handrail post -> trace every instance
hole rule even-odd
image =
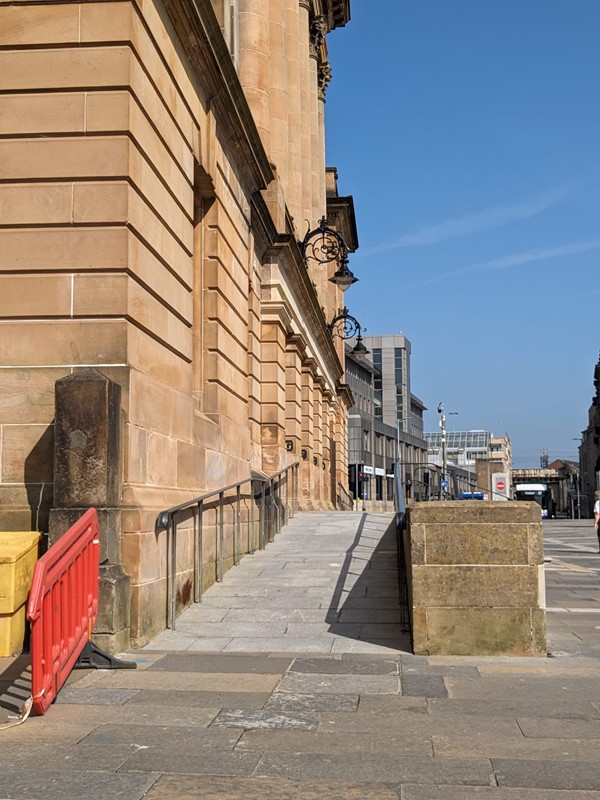
[[[241,527],[241,512],[240,508],[241,504],[241,489],[239,485],[237,486],[236,507],[236,519],[235,530],[234,553],[234,561],[235,565],[239,565],[240,561],[240,549]]]
[[[268,541],[269,543],[273,542],[274,538],[275,514],[276,510],[274,506],[274,490],[273,479],[269,483],[269,513],[268,536]]]
[[[261,510],[260,519],[259,542],[259,548],[262,550],[265,546],[265,529],[267,520],[266,519],[267,512],[266,503],[265,483],[264,480],[261,484]]]
[[[224,502],[224,492],[220,491],[219,494],[219,516],[218,531],[219,545],[218,549],[219,551],[218,555],[217,582],[221,582],[223,578],[224,558]]]
[[[196,602],[201,603],[203,595],[202,579],[203,577],[202,573],[203,565],[203,523],[204,503],[201,499],[197,506],[198,516],[198,568],[197,591],[197,598]]]
[[[255,543],[257,535],[257,530],[255,526],[255,505],[256,498],[254,488],[254,481],[250,481],[250,493],[249,516],[248,545],[250,555],[255,553]]]
[[[198,566],[199,562],[199,556],[198,549],[199,551],[198,530],[198,507],[193,512],[193,545],[194,565],[193,592],[194,602],[198,604],[198,576],[199,570]]]
[[[175,631],[176,623],[176,583],[177,561],[177,554],[176,535],[177,529],[174,515],[172,515],[170,529],[171,534],[170,538],[171,542],[171,566],[169,608],[169,628]]]

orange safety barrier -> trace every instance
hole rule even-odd
[[[33,707],[38,715],[43,715],[55,698],[88,642],[98,611],[99,563],[100,546],[96,509],[89,509],[36,563],[27,608],[27,615],[31,625],[31,646]]]

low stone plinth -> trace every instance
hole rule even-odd
[[[546,654],[545,594],[542,527],[539,504],[523,502],[449,501],[443,502],[417,503],[408,509],[408,526],[405,536],[413,644],[415,654],[540,656]]]

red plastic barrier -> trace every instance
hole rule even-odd
[[[38,561],[35,568],[27,608],[27,615],[31,625],[31,643],[33,707],[38,715],[43,715],[55,698],[89,639],[98,613],[99,563],[100,547],[96,509],[89,509]]]

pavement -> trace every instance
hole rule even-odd
[[[553,520],[544,523],[549,654],[547,658],[471,657],[417,657],[411,654],[409,639],[399,620],[395,544],[389,515],[299,513],[266,550],[247,557],[204,594],[203,602],[178,617],[176,630],[161,633],[143,649],[122,655],[138,664],[137,670],[75,671],[46,714],[0,732],[0,800],[73,800],[101,792],[107,798],[235,800],[356,800],[600,800],[600,556],[591,520]],[[0,714],[11,717],[28,692],[28,656],[0,661]]]

